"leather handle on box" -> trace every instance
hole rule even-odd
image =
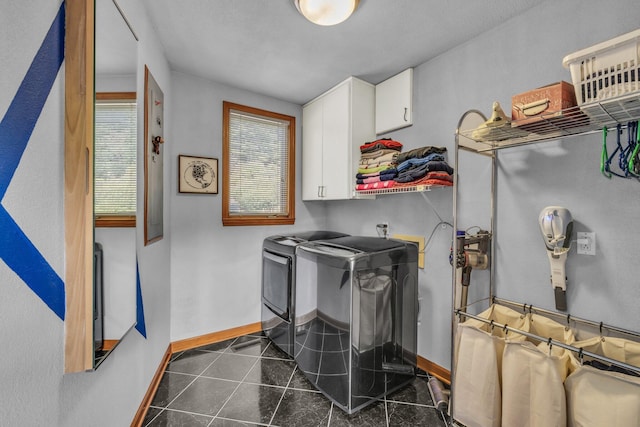
[[[550,106],[550,100],[547,98],[543,99],[526,104],[517,104],[513,107],[520,111],[526,116],[533,116],[538,115],[545,111]]]

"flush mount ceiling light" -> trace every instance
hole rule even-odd
[[[299,12],[308,20],[318,25],[327,26],[335,25],[348,19],[358,6],[360,0],[294,0],[294,3]]]

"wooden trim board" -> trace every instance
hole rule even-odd
[[[417,366],[421,369],[428,373],[437,378],[444,383],[451,385],[451,378],[450,371],[418,355],[417,358]]]
[[[131,424],[131,427],[141,427],[150,405],[156,393],[161,380],[172,355],[171,350],[171,345],[169,345],[154,376],[148,389]]]
[[[255,333],[262,330],[260,321],[256,323],[229,329],[196,337],[185,339],[171,343],[171,352],[174,353],[202,346],[222,341],[251,333]]]

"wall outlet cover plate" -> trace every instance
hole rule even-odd
[[[595,232],[577,232],[577,254],[596,255],[596,239]]]

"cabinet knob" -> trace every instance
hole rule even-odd
[[[408,109],[406,106],[404,109],[404,121],[406,122],[408,121],[407,117]]]

